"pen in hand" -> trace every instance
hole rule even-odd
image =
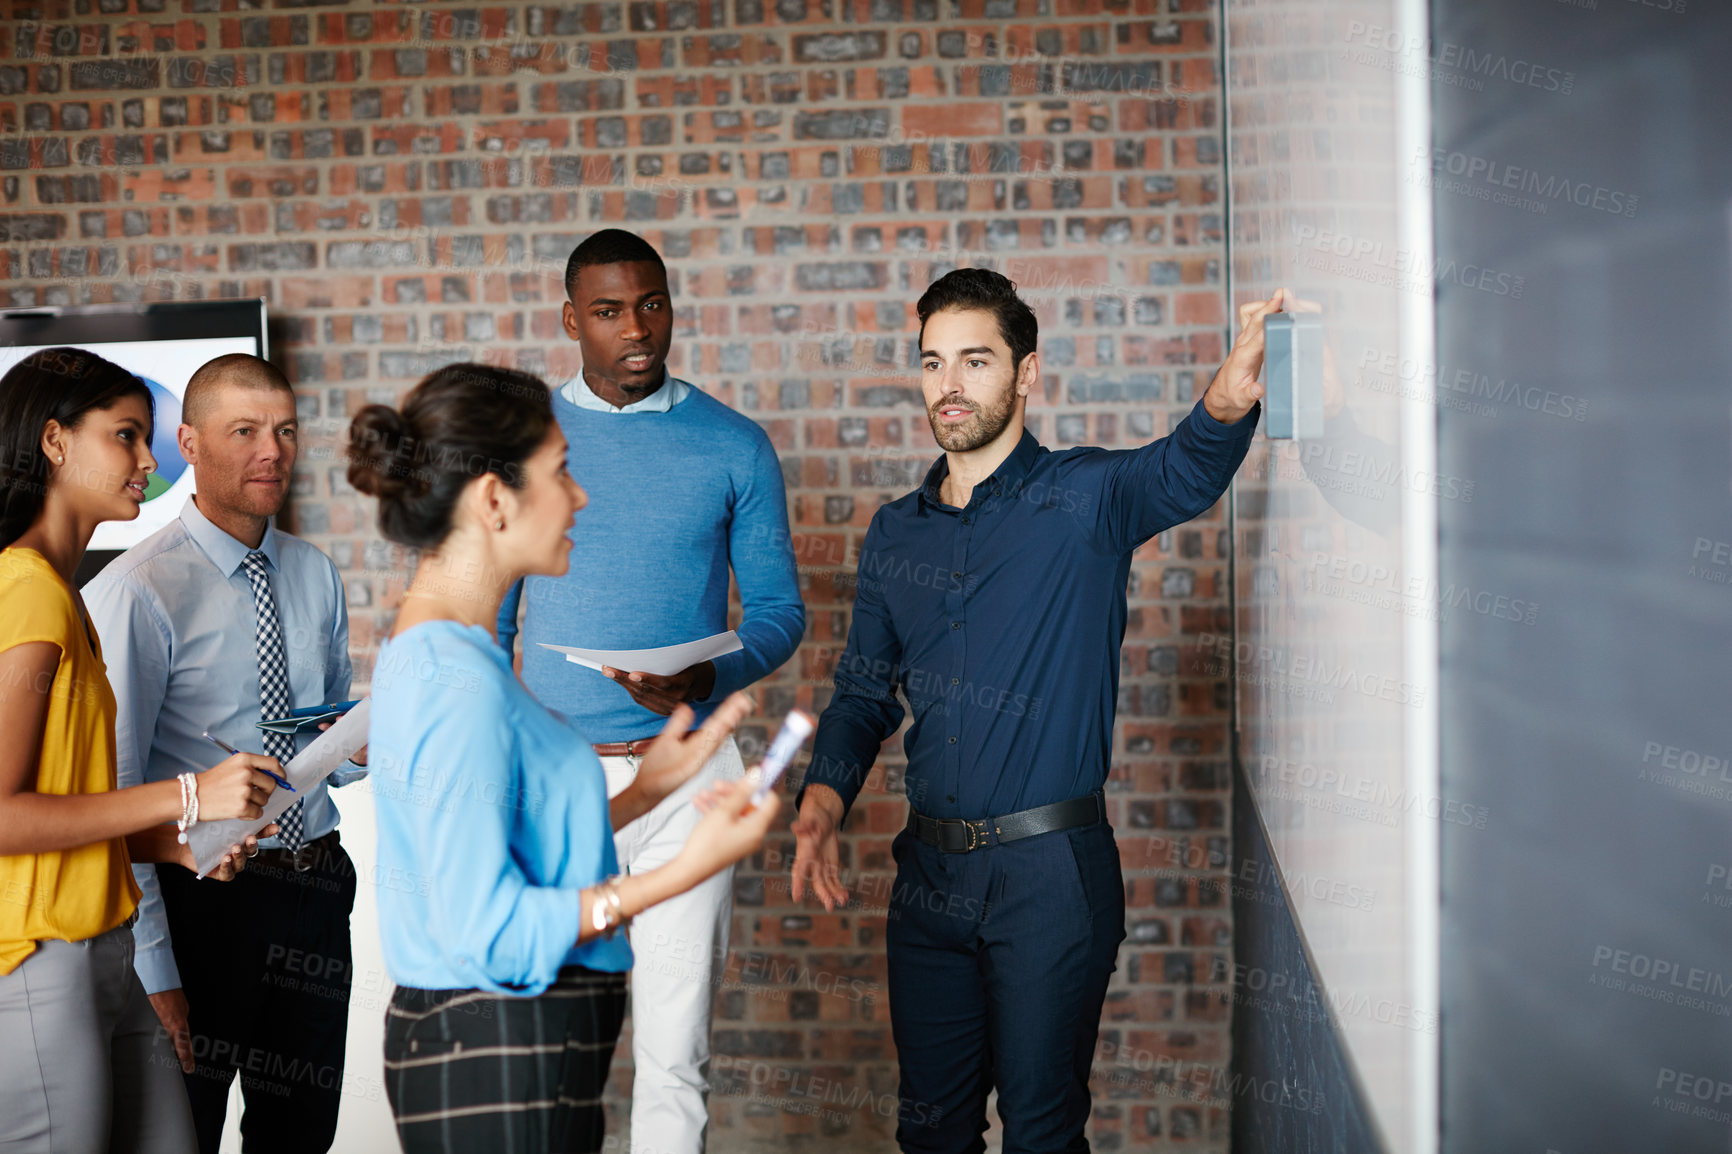
[[[285,778],[271,771],[262,768],[258,771],[264,773],[278,783],[278,785],[290,792],[299,792]],[[205,731],[202,736],[230,755],[240,752],[227,743]]]

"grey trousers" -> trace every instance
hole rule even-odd
[[[0,977],[0,1154],[196,1154],[196,1142],[179,1063],[133,969],[134,950],[130,924],[81,942],[46,941],[12,973]]]

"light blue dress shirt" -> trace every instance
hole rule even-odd
[[[228,756],[201,735],[207,730],[239,750],[262,753],[260,686],[254,596],[242,563],[250,549],[208,520],[190,499],[177,519],[116,558],[81,590],[100,637],[117,705],[116,742],[118,783],[121,788],[208,769]],[[316,547],[268,526],[260,545],[279,616],[288,667],[291,709],[347,700],[351,683],[346,604],[339,574],[330,559]],[[148,994],[181,987],[154,865],[139,865],[133,871],[143,893],[135,928],[135,968]],[[309,841],[335,830],[340,817],[324,782],[305,792],[304,837]],[[366,775],[359,767],[334,773],[328,783],[341,786]],[[317,731],[297,737],[297,751],[316,739]]]
[[[664,366],[663,386],[639,401],[617,408],[594,393],[580,373],[564,384],[559,391],[564,398],[577,407],[615,414],[629,414],[651,412],[665,413],[685,399],[691,388],[687,382],[673,377]]]
[[[542,993],[566,964],[623,973],[632,963],[625,934],[577,945],[582,909],[580,891],[618,872],[604,772],[587,739],[523,688],[491,633],[482,627],[435,620],[417,624],[381,645],[372,678],[369,757],[378,828],[379,910],[384,959],[392,979],[400,985],[425,989],[473,988],[526,996]]]

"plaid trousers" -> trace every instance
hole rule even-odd
[[[551,987],[536,997],[512,997],[473,989],[431,990],[398,987],[387,1011],[385,1042],[385,1088],[405,1154],[484,1152],[491,1154],[592,1154],[601,1150],[605,1133],[602,1093],[625,1013],[626,975],[566,966]]]

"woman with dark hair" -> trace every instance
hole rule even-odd
[[[274,759],[239,753],[204,773],[117,791],[114,702],[96,634],[72,579],[97,523],[136,518],[155,459],[148,448],[155,414],[148,388],[137,376],[87,351],[56,347],[33,353],[0,378],[0,735],[0,974],[0,1149],[23,1152],[190,1151],[196,1143],[177,1061],[134,972],[131,926],[139,893],[130,869],[132,860],[191,863],[183,834],[197,819],[257,818],[275,783],[259,769],[279,769]],[[232,877],[254,843],[234,849],[214,876]]]
[[[752,706],[735,693],[694,733],[690,707],[676,709],[631,786],[609,801],[603,771],[589,741],[525,690],[493,635],[501,600],[519,577],[565,573],[575,516],[587,499],[566,469],[566,440],[553,418],[547,385],[531,375],[478,365],[455,365],[434,373],[408,393],[401,410],[369,405],[352,422],[350,482],[380,500],[380,524],[387,538],[422,551],[391,634],[380,649],[374,671],[369,744],[379,827],[379,867],[399,883],[380,889],[380,916],[386,965],[397,984],[386,1022],[386,1086],[404,1151],[597,1151],[605,1135],[601,1093],[623,1018],[630,947],[615,931],[631,916],[696,885],[759,847],[779,806],[775,797],[753,806],[757,774],[698,795],[704,817],[679,855],[662,867],[617,879],[613,831],[654,807],[701,767]]]

